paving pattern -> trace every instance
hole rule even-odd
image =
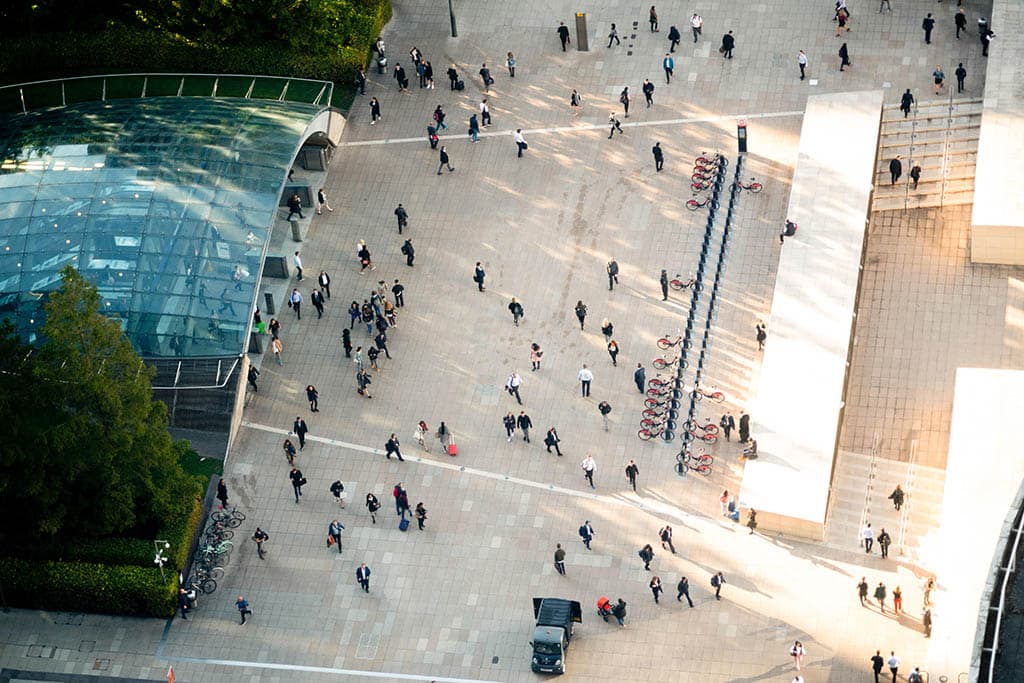
[[[802,107],[807,93],[891,86],[885,100],[896,101],[908,73],[915,88],[927,88],[933,61],[981,53],[940,30],[926,53],[918,26],[933,2],[904,2],[891,17],[857,7],[849,41],[855,70],[840,75],[830,9],[810,13],[803,3],[696,7],[705,17],[704,39],[694,47],[684,28],[690,7],[661,6],[662,32],[648,34],[645,14],[610,3],[588,10],[592,35],[616,20],[625,45],[608,51],[591,37],[591,53],[559,52],[554,28],[577,8],[561,3],[481,3],[459,8],[459,39],[447,39],[444,3],[399,1],[386,36],[394,65],[415,43],[435,65],[438,90],[397,94],[390,76],[373,76],[366,95],[380,97],[385,120],[371,128],[366,101],[357,100],[326,187],[336,212],[315,221],[302,250],[308,274],[327,268],[334,281],[325,319],[282,312],[285,366],[267,363],[226,470],[229,486],[243,511],[271,535],[265,562],[240,543],[222,585],[187,623],[17,612],[0,617],[0,665],[19,669],[164,680],[169,662],[183,681],[528,680],[532,596],[555,595],[583,601],[585,614],[568,658],[570,680],[791,681],[789,646],[795,638],[806,643],[806,681],[862,681],[874,648],[896,649],[909,667],[926,657],[915,566],[867,557],[852,544],[818,545],[748,534],[719,517],[717,498],[723,488],[736,490],[741,470],[734,444],[717,444],[714,474],[678,479],[673,473],[674,447],[635,439],[640,400],[631,380],[633,366],[657,356],[654,340],[682,326],[689,301],[677,296],[663,304],[656,282],[661,268],[685,274],[695,268],[705,215],[685,210],[690,159],[702,150],[733,150],[736,115],[752,119],[748,172],[767,186],[761,195],[742,198],[707,374],[730,398],[709,417],[740,410],[758,376],[754,321],[765,317],[775,275],[778,226],[787,202]],[[937,465],[953,389],[915,364],[915,349],[892,342],[897,330],[925,341],[956,329],[958,343],[929,349],[950,368],[977,339],[979,362],[1016,363],[1015,322],[994,335],[989,324],[1005,320],[1021,293],[1003,271],[1003,305],[988,300],[999,287],[966,264],[966,240],[952,225],[970,215],[959,208],[874,218],[847,420],[842,448],[861,453],[876,424],[888,424],[882,454],[892,459],[913,428],[922,462]],[[353,366],[340,351],[348,301],[365,298],[378,279],[405,282],[406,300],[369,400],[356,397]],[[310,483],[300,505],[292,497],[280,443],[296,414],[306,417],[312,437],[297,461]],[[904,587],[907,616],[897,619],[857,605],[854,585],[864,575]],[[474,145],[465,140],[465,121],[481,96],[475,71],[486,59],[497,82],[490,95],[496,134]],[[460,446],[459,458],[417,453],[411,432],[418,419],[448,422]],[[426,531],[398,532],[388,492],[400,480],[430,510]],[[453,174],[435,176],[437,156],[427,147],[425,125],[438,102],[448,110]],[[608,141],[603,125],[626,81],[636,98],[623,135]],[[597,620],[591,605],[603,593],[629,602],[627,629]],[[659,65],[672,19],[684,33],[673,83],[666,87]],[[533,444],[505,440],[500,416],[524,409],[534,420]],[[650,541],[667,594],[654,605],[637,549]],[[408,209],[417,262],[405,266],[392,212],[399,201]],[[613,320],[622,354],[613,368],[598,328],[603,317]],[[327,524],[339,514],[346,527],[342,556],[324,546]],[[443,72],[450,61],[469,73],[464,95],[450,93]],[[366,239],[378,270],[359,276],[354,250],[358,239]],[[598,459],[597,491],[590,491],[577,465],[588,450]],[[547,426],[558,427],[565,457],[546,454],[539,442]],[[737,33],[736,59],[722,61],[715,48],[727,26]],[[679,605],[671,589],[683,573],[690,578],[695,609]],[[513,369],[524,375],[522,409],[501,388]],[[386,461],[380,451],[392,431],[401,439],[406,462]],[[594,369],[593,397],[582,399],[575,378],[582,362]],[[232,600],[245,593],[256,612],[250,624],[239,627]],[[326,488],[336,477],[345,481],[349,508],[338,512]],[[674,526],[678,556],[661,550],[655,534],[665,523]],[[794,59],[798,41],[811,57],[810,81],[800,83]],[[556,542],[568,548],[568,577],[557,576],[550,560]],[[584,518],[598,530],[593,551],[584,550],[575,532]],[[353,572],[361,561],[373,569],[371,594],[359,592]],[[603,267],[614,256],[622,267],[621,285],[609,293]],[[640,491],[629,491],[622,470],[630,457],[640,465]],[[309,414],[302,389],[311,382],[321,390],[321,413]],[[384,505],[374,525],[358,501],[374,491]],[[656,175],[649,151],[655,139],[666,149],[666,172]],[[567,98],[573,86],[584,95],[584,114],[574,122]],[[531,148],[518,160],[510,132],[524,127]],[[513,295],[523,302],[526,318],[515,328],[506,307]],[[487,269],[487,292],[478,293],[470,277],[477,260]],[[659,86],[649,112],[638,89],[645,76]],[[730,581],[716,602],[707,579],[720,569]],[[580,298],[590,307],[586,330],[580,331],[571,310]],[[916,308],[909,318],[890,292],[901,285]],[[610,431],[604,432],[596,406],[601,399],[613,404]],[[529,370],[529,343],[545,348],[543,369]],[[514,83],[501,66],[510,48],[520,61]],[[949,299],[968,294],[974,303],[949,307]],[[366,345],[365,329],[354,329],[353,343]],[[896,412],[896,395],[915,399]]]

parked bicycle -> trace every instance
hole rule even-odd
[[[747,190],[755,194],[761,192],[763,189],[763,185],[758,182],[754,182],[755,178],[751,177],[751,183],[744,184],[738,180],[736,184],[743,190]]]
[[[246,519],[245,515],[237,510],[237,508],[233,508],[229,511],[222,506],[218,506],[218,510],[211,513],[210,518],[216,522],[221,522],[226,526],[232,528],[237,528]]]
[[[711,473],[714,460],[712,456],[700,449],[695,456],[691,451],[686,451],[677,455],[677,462],[682,466],[686,467],[688,471],[694,471],[706,476]]]
[[[723,159],[722,155],[717,152],[710,156],[709,157],[707,152],[702,152],[694,161],[695,166],[700,165],[708,166],[709,165],[716,165]]]
[[[673,399],[665,400],[659,400],[656,396],[645,398],[644,404],[646,409],[670,408],[675,409],[679,409],[679,402]]]
[[[696,280],[692,273],[687,280],[682,280],[680,274],[676,274],[675,278],[669,281],[669,286],[673,289],[678,291],[679,290],[687,289],[695,286]]]
[[[706,431],[692,427],[692,426],[688,428],[684,426],[684,430],[696,439],[709,443],[716,443],[718,438],[716,434],[709,431]]]
[[[217,578],[223,577],[223,568],[216,567],[209,570],[199,567],[195,567],[187,582],[188,586],[204,594],[212,594],[217,588]]]
[[[710,204],[712,200],[711,196],[704,198],[704,201],[699,202],[695,199],[691,199],[686,202],[686,208],[692,211],[695,211],[706,206]]]
[[[667,424],[660,427],[648,428],[641,427],[637,434],[641,440],[648,441],[657,437],[661,437],[668,441],[673,440],[675,435],[672,430],[668,429]]]
[[[657,358],[652,361],[652,365],[658,370],[669,368],[674,366],[679,363],[684,369],[688,367],[688,362],[684,359],[677,357],[673,358]]]
[[[686,421],[684,424],[684,429],[688,431],[691,430],[699,430],[714,434],[718,434],[720,426],[711,421],[701,424],[699,420],[695,418],[693,421]]]
[[[712,386],[710,391],[707,391],[696,385],[692,390],[691,394],[694,399],[699,401],[705,398],[718,403],[724,402],[725,396],[723,392],[719,391],[716,387]]]
[[[658,339],[657,343],[658,349],[667,350],[684,342],[684,338],[682,335],[678,335],[674,341],[666,337]],[[688,348],[687,344],[686,348]]]

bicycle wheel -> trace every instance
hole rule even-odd
[[[247,518],[244,513],[237,511],[237,509],[232,509],[230,513],[231,517],[239,521],[239,522],[243,521]]]
[[[210,519],[215,522],[219,522],[223,524],[230,518],[230,514],[225,511],[221,510],[215,510],[210,515]]]
[[[701,435],[694,435],[700,439],[707,443],[713,443],[717,442],[718,438],[717,436],[709,432],[706,432]]]
[[[651,364],[657,369],[664,369],[669,367],[676,362],[676,359],[672,359],[656,358]]]
[[[646,398],[644,402],[646,409],[654,409],[665,406],[667,402],[660,401],[655,398]]]
[[[665,397],[670,392],[662,388],[649,388],[646,393],[647,396],[654,398],[658,398]]]
[[[224,570],[219,567],[201,568],[203,567],[196,566],[193,570],[193,575],[197,582],[207,578],[220,579],[224,574]]]
[[[691,396],[694,400],[699,402],[703,399],[703,395],[699,390],[695,389],[691,392]]]
[[[708,433],[715,434],[717,435],[719,432],[719,426],[713,423],[708,424],[703,426],[704,431]]]
[[[658,419],[642,419],[640,423],[642,428],[644,428],[653,431],[658,429],[664,425],[664,420]]]
[[[696,466],[690,467],[691,470],[699,473],[706,476],[710,474],[712,469],[710,465],[705,464],[701,464]]]
[[[762,183],[752,182],[747,189],[749,189],[751,193],[758,193],[762,191],[763,187]]]
[[[720,403],[724,402],[725,398],[725,394],[719,391],[711,393],[708,397],[713,401]]]
[[[703,182],[692,182],[690,187],[692,192],[696,193],[703,192],[709,190],[713,186],[709,183]]]
[[[653,378],[648,381],[648,388],[660,387],[664,387],[668,386],[670,382],[665,381],[658,378]]]
[[[666,338],[660,338],[657,342],[658,349],[666,350],[674,346],[675,343]]]
[[[640,429],[637,434],[637,435],[641,440],[648,441],[652,439],[655,435],[647,429]]]
[[[665,413],[653,409],[649,408],[642,411],[642,417],[645,419],[651,419],[649,420],[660,419]]]
[[[211,578],[205,578],[197,582],[200,590],[205,594],[211,594],[216,591],[217,587],[217,581]]]
[[[243,520],[235,517],[232,517],[223,522],[228,528],[236,528],[240,526]]]
[[[675,433],[671,430],[664,430],[660,435],[663,440],[667,442],[673,441],[675,437]]]
[[[691,456],[692,461],[698,464],[712,465],[714,461],[714,457],[707,453],[703,453],[698,456]]]
[[[692,211],[695,211],[702,207],[704,204],[700,203],[695,200],[691,199],[686,202],[686,208]]]
[[[675,290],[681,290],[689,286],[685,284],[680,280],[674,279],[669,282],[670,287]]]

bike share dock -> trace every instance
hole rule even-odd
[[[758,387],[750,407],[752,437],[757,441],[759,457],[746,463],[740,494],[741,505],[757,510],[759,528],[817,540],[823,539],[830,484],[842,414],[849,351],[851,344],[884,94],[881,90],[811,96],[807,102],[787,217],[798,225],[797,233],[780,246],[777,234],[768,239],[781,251]],[[783,229],[786,216],[779,219],[779,233]]]

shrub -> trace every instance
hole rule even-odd
[[[0,577],[8,602],[13,606],[27,608],[160,617],[173,616],[176,603],[177,579],[172,572],[168,575],[169,581],[165,584],[158,569],[126,566],[108,566],[87,563],[36,561],[3,558],[0,562]]]

